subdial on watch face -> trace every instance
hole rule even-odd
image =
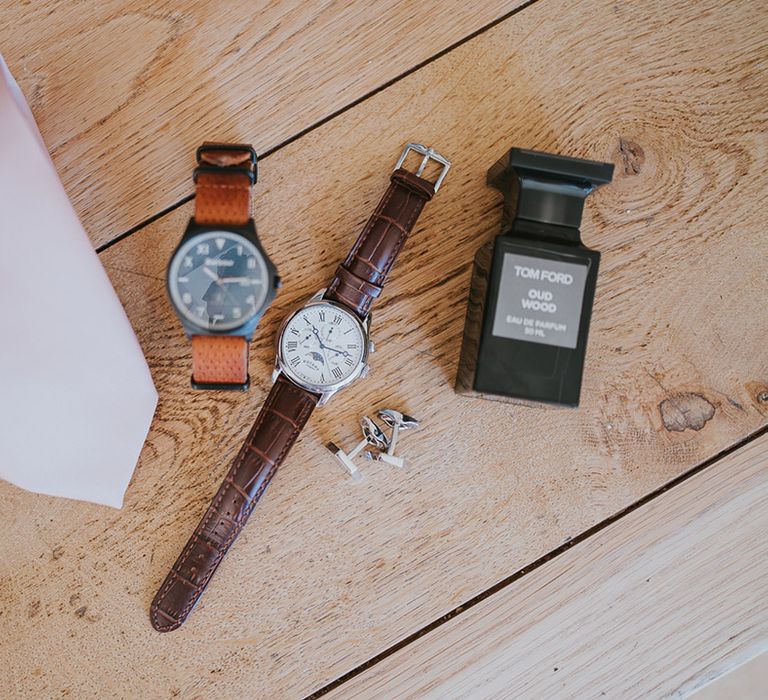
[[[170,265],[168,281],[170,295],[178,311],[195,325],[211,330],[230,330],[242,325],[256,314],[263,304],[267,294],[268,274],[264,258],[255,246],[244,237],[232,232],[212,231],[193,236],[179,248]]]
[[[350,313],[334,305],[321,303],[308,306],[299,310],[288,322],[281,336],[281,353],[289,374],[301,382],[323,389],[343,382],[351,377],[363,362],[365,341],[359,321]]]

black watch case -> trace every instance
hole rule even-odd
[[[181,322],[187,336],[198,335],[225,336],[243,336],[250,342],[257,327],[264,313],[274,299],[277,291],[281,286],[281,281],[276,267],[268,256],[260,242],[253,219],[249,219],[248,223],[243,226],[198,224],[191,218],[183,236],[170,259],[166,274],[166,290],[170,301]],[[212,330],[208,327],[197,325],[181,313],[177,306],[171,291],[171,284],[170,273],[173,262],[181,250],[189,240],[201,235],[220,231],[241,236],[254,246],[263,259],[267,271],[266,288],[266,295],[258,311],[252,316],[246,319],[243,324],[237,327],[225,330]]]

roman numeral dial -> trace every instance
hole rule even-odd
[[[339,306],[328,303],[313,303],[299,310],[287,322],[280,337],[280,354],[282,370],[295,381],[311,390],[322,391],[334,388],[357,375],[362,368],[364,361],[365,338],[361,324],[357,317]]]

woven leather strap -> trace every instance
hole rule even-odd
[[[255,154],[249,145],[204,143],[198,150],[198,167],[195,173],[196,189],[194,218],[197,224],[213,225],[246,225],[251,217],[251,190],[255,169]],[[219,388],[246,388],[248,379],[248,340],[241,336],[211,336],[199,335],[192,338],[193,384]]]
[[[279,377],[273,386],[257,419],[206,513],[163,583],[151,605],[150,617],[153,627],[160,632],[173,631],[182,624],[200,597],[222,559],[246,523],[248,518],[316,406],[319,396],[298,387],[283,377]]]
[[[346,259],[339,267],[325,294],[325,298],[342,303],[363,318],[369,313],[373,302],[380,294],[395,260],[424,206],[434,196],[434,186],[426,180],[404,169],[398,169],[392,174],[390,186],[361,233]]]

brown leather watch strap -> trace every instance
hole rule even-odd
[[[240,450],[209,508],[159,590],[151,605],[150,616],[153,627],[160,632],[173,631],[182,624],[201,595],[228,549],[239,534],[277,469],[294,443],[317,403],[319,396],[300,388],[281,376],[276,381],[244,444]]]
[[[198,167],[195,174],[196,187],[194,220],[200,224],[243,225],[247,223],[251,215],[250,202],[255,170],[255,153],[249,145],[206,143],[198,149]]]
[[[360,235],[345,261],[340,265],[325,294],[325,298],[345,305],[362,317],[367,316],[373,302],[379,295],[395,260],[424,206],[435,193],[434,184],[400,167],[392,174],[390,186]]]
[[[198,166],[195,171],[196,190],[194,219],[197,224],[230,226],[247,224],[251,217],[251,188],[255,180],[256,166],[256,155],[252,147],[246,144],[225,144],[208,142],[203,144],[197,151]],[[192,357],[193,361],[192,384],[197,388],[229,388],[246,389],[248,385],[248,340],[241,336],[213,336],[197,335],[192,337]]]
[[[244,385],[248,382],[248,340],[242,336],[219,336],[193,335],[192,340],[192,379],[195,384],[217,385],[221,384]]]

